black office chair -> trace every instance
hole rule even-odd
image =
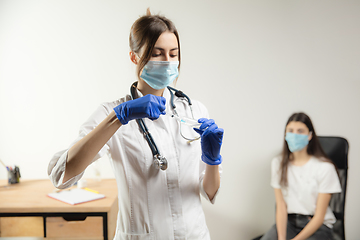
[[[327,155],[333,162],[336,166],[338,170],[342,191],[341,193],[332,194],[332,197],[329,204],[337,220],[333,227],[334,237],[335,240],[345,240],[344,214],[345,210],[345,204],[347,183],[348,165],[348,153],[349,145],[346,139],[339,137],[333,137],[319,136],[318,138],[323,149]]]
[[[337,220],[333,227],[334,240],[345,240],[344,214],[345,210],[346,189],[347,185],[348,161],[348,153],[349,145],[346,139],[339,137],[318,136],[321,145],[328,158],[333,161],[336,166],[338,170],[342,192],[340,193],[333,194],[331,199],[329,205],[333,212]],[[252,240],[258,240],[263,236],[258,236]]]

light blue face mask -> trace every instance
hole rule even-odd
[[[301,150],[308,145],[309,142],[308,137],[309,139],[309,135],[299,134],[289,132],[287,133],[286,134],[285,139],[288,145],[290,151],[293,152],[299,151]]]
[[[168,86],[178,77],[179,73],[178,71],[179,61],[149,61],[145,66],[140,77],[152,88],[158,90],[162,89]]]

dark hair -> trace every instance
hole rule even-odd
[[[161,34],[167,31],[174,33],[177,39],[178,43],[178,53],[179,65],[178,69],[180,70],[180,45],[179,36],[176,28],[172,21],[163,16],[151,14],[148,7],[146,15],[139,18],[135,21],[131,28],[130,33],[129,40],[130,50],[139,55],[140,52],[143,48],[143,53],[141,57],[137,66],[137,75],[140,79],[140,73],[151,57],[152,52],[155,44]]]
[[[291,122],[300,122],[304,123],[312,134],[312,137],[307,147],[307,152],[308,154],[316,157],[322,161],[329,162],[333,164],[331,160],[329,160],[322,148],[314,128],[311,120],[308,115],[302,112],[298,112],[300,113],[295,113],[290,116],[286,124],[285,129],[285,135],[286,133],[286,126]],[[282,154],[282,159],[279,171],[281,172],[280,185],[286,188],[288,184],[287,177],[288,164],[292,160],[293,156],[290,151],[287,143],[284,136],[284,140]]]

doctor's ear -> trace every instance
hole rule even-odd
[[[130,59],[133,63],[137,65],[138,63],[139,58],[138,57],[133,51],[130,51],[129,53]]]

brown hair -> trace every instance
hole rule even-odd
[[[333,164],[331,160],[329,160],[322,148],[319,141],[314,128],[311,120],[308,115],[302,112],[298,112],[300,113],[295,113],[290,116],[286,124],[286,127],[292,121],[304,123],[312,134],[312,137],[308,144],[307,151],[308,154],[316,157],[322,161],[329,162]],[[281,172],[280,185],[283,187],[287,187],[288,183],[287,178],[288,163],[294,158],[290,151],[287,143],[284,138],[283,148],[282,153],[282,159],[279,171]],[[285,135],[286,133],[286,128],[285,126]]]
[[[155,44],[159,37],[162,33],[168,31],[175,34],[178,42],[178,53],[179,65],[178,69],[180,70],[180,45],[179,36],[176,28],[172,21],[163,16],[157,15],[152,15],[148,7],[146,15],[143,16],[137,19],[132,26],[130,32],[129,40],[130,50],[137,54],[139,56],[140,51],[143,49],[143,53],[141,57],[137,66],[137,75],[140,80],[140,73],[151,57],[152,52],[154,48]]]

